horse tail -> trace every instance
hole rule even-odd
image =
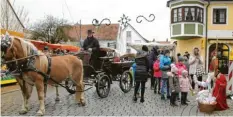
[[[79,59],[78,60],[80,61],[81,71],[81,75],[80,73],[81,76],[80,78],[83,82],[83,73],[84,75],[83,71],[84,73],[83,66],[83,61]]]

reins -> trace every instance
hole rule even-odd
[[[42,56],[44,55],[40,55],[36,54],[37,55],[32,55],[25,57],[21,58],[8,61],[2,62],[5,64],[15,62],[21,60],[27,59],[35,56]]]
[[[36,68],[36,67],[30,64],[35,62],[35,58],[31,58],[37,56],[46,56],[45,54],[38,54],[38,52],[34,54],[33,53],[29,53],[34,55],[32,55],[16,59],[14,56],[13,60],[5,61],[2,62],[2,64],[6,64],[14,62],[16,62],[17,66],[20,65],[20,67],[16,69],[20,71],[19,75],[22,75],[22,73],[32,71],[37,73],[43,76],[44,78],[44,91],[46,95],[47,89],[48,80],[50,80],[56,84],[61,86],[65,88],[67,88],[67,86],[65,86],[55,80],[50,76],[51,68],[51,58],[47,56],[48,61],[48,69],[47,73],[45,73]],[[26,59],[28,60],[26,64],[26,68],[24,67],[25,65],[18,64],[18,61],[23,60],[25,60]],[[11,42],[8,49],[11,49],[13,46],[13,42],[14,38],[12,38]],[[76,92],[83,92],[92,88],[92,87],[85,89],[78,91],[80,90],[76,90]],[[24,83],[28,83],[28,84],[33,86],[35,84],[31,83],[30,83],[24,79],[21,79],[25,82]],[[76,85],[77,85],[73,80],[72,82]],[[3,57],[5,56],[1,56],[1,58]],[[26,84],[22,84],[24,85]],[[34,50],[33,51],[34,53]]]

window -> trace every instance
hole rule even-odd
[[[129,48],[125,51],[127,51],[127,53],[131,53],[131,49]]]
[[[127,31],[126,34],[126,38],[127,42],[131,42],[131,31]]]
[[[182,8],[179,8],[178,11],[178,21],[182,21]]]
[[[173,22],[177,22],[177,9],[174,9],[173,12]]]
[[[116,49],[116,42],[109,42],[108,45],[108,47],[115,49]]]
[[[127,38],[131,38],[131,31],[127,31],[126,34],[127,32],[126,36]]]
[[[198,22],[203,23],[203,8],[198,7],[194,6],[187,7],[185,6],[183,7],[175,8],[173,9],[171,14],[173,19],[171,20],[172,22],[173,23],[185,21],[188,22],[192,21],[190,22]]]
[[[213,24],[226,24],[226,9],[213,9]]]
[[[203,22],[203,14],[202,16],[203,12],[203,9],[197,9],[197,10],[196,14],[197,12],[196,16],[196,20],[199,22]]]

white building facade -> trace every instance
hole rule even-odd
[[[118,50],[122,53],[120,54],[131,53],[136,53],[138,52],[134,49],[128,46],[128,44],[137,43],[145,43],[150,41],[147,40],[140,34],[139,33],[132,25],[128,24],[128,26],[123,29],[120,29],[118,38],[117,39],[117,50]]]

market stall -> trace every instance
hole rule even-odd
[[[16,77],[11,76],[10,74],[6,74],[7,70],[6,64],[5,66],[4,64],[1,68],[1,85],[9,84],[16,83],[17,82],[15,78]]]

